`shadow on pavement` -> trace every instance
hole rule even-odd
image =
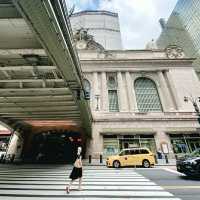
[[[190,176],[180,176],[181,179],[186,180],[199,181],[200,181],[200,177]]]

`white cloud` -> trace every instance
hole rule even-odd
[[[94,9],[92,8],[96,7],[96,2],[99,0],[64,0],[67,2],[68,8],[71,8],[74,4],[75,6],[75,10],[76,12],[81,11],[87,9]]]
[[[70,5],[75,4],[76,6],[76,11],[78,11],[90,8],[92,9],[96,6],[93,6],[99,2],[98,10],[106,10],[116,12],[119,14],[120,24],[123,43],[125,49],[141,49],[145,47],[146,43],[150,41],[153,38],[157,39],[160,33],[160,26],[158,20],[161,18],[168,18],[174,7],[177,1],[178,0],[99,0],[66,0]]]
[[[158,22],[159,18],[168,18],[174,7],[177,1],[178,0],[114,0],[110,1],[106,0],[102,0],[99,9],[108,10],[116,12],[119,14],[120,22],[122,37],[124,48],[129,49],[140,49],[145,47],[146,43],[150,41],[153,38],[157,39],[160,33],[160,26]]]

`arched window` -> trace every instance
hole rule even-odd
[[[156,85],[151,79],[145,78],[141,77],[143,78],[139,78],[135,81],[134,85],[136,96],[137,104],[139,112],[160,111],[162,111],[162,107],[157,89]]]
[[[86,79],[84,79],[83,82],[84,89],[86,93],[86,95],[89,99],[90,98],[91,88],[90,82]]]

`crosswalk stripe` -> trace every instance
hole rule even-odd
[[[24,182],[31,181],[69,181],[72,179],[66,178],[52,178],[54,179],[46,178],[42,178],[38,177],[40,178],[36,178],[24,179],[26,178],[21,179],[15,178],[15,181],[26,181]],[[119,179],[121,180],[115,179],[116,180],[112,179],[109,180],[112,180],[112,182],[133,182],[133,180],[136,181],[141,182],[145,182],[150,181],[150,180],[142,178],[136,179]],[[83,182],[87,181],[85,182],[107,182],[109,179],[98,179],[92,178],[94,179],[89,178],[85,178],[84,177]],[[3,178],[5,179],[0,178],[0,181],[11,181],[14,179],[10,178]]]
[[[159,198],[149,198],[147,197],[139,198],[135,197],[137,198],[129,198],[129,200],[162,200],[162,199],[158,197]],[[49,200],[49,197],[41,197],[43,198],[38,197],[35,199],[35,197],[29,197],[28,199],[31,200]],[[93,197],[89,198],[89,196],[87,199],[94,200],[111,200],[111,198],[107,197],[109,198],[103,198],[105,197],[100,198],[96,197],[95,198]],[[85,199],[87,198],[71,197],[67,196],[67,200],[87,200]],[[167,198],[163,198],[163,200],[180,200],[180,198],[176,198],[171,197]],[[27,198],[28,197],[15,197],[15,200],[27,200]],[[4,195],[3,200],[13,200],[13,197],[5,196]],[[114,200],[127,200],[127,198],[115,197]],[[58,199],[56,196],[55,198],[51,197],[50,200],[58,200]]]
[[[96,200],[118,199],[123,200],[123,199],[142,200],[181,200],[175,197],[171,193],[166,191],[162,188],[147,178],[138,173],[133,169],[129,168],[117,169],[99,168],[84,167],[83,176],[83,183],[82,181],[83,191],[77,191],[78,181],[74,182],[72,186],[72,190],[70,194],[66,194],[65,187],[70,180],[69,175],[73,166],[59,166],[57,167],[47,167],[46,169],[37,167],[35,168],[31,167],[14,169],[12,167],[0,169],[0,199],[9,200],[12,198],[23,200],[46,200],[50,198],[52,200],[57,200],[61,198],[64,198],[76,200],[89,200],[87,199]]]
[[[162,187],[154,185],[143,185],[142,187],[137,185],[135,186],[108,186],[104,185],[104,186],[90,185],[92,186],[84,186],[84,190],[96,190],[94,189],[101,190],[135,190],[165,190]],[[47,185],[43,186],[33,185],[20,185],[20,187],[17,185],[0,185],[0,189],[19,189],[23,188],[24,189],[48,189],[59,190],[63,190],[63,185]]]
[[[115,192],[107,191],[87,191],[83,190],[85,191],[73,191],[73,196],[86,196],[84,197],[91,196],[108,196],[113,197],[117,196],[124,197],[138,197],[142,196],[143,197],[148,196],[152,197],[151,196],[167,197],[174,196],[170,193],[165,191],[155,191],[157,192],[151,191],[113,191]],[[5,194],[10,194],[8,195],[17,194],[18,196],[21,195],[28,195],[26,194],[32,195],[51,196],[57,196],[64,195],[67,193],[64,191],[59,191],[53,190],[55,191],[49,190],[47,191],[49,192],[42,190],[17,190],[6,190],[2,189],[1,191],[0,189],[0,195]]]

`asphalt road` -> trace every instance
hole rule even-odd
[[[45,200],[71,199],[76,200],[81,199],[96,199],[100,200],[113,199],[117,200],[118,199],[122,200],[126,199],[155,200],[161,199],[164,200],[200,200],[200,179],[191,179],[177,172],[174,167],[157,167],[149,169],[137,168],[125,168],[119,169],[107,168],[104,166],[84,166],[83,185],[83,191],[77,191],[78,182],[74,182],[74,189],[70,194],[66,194],[65,187],[69,181],[68,177],[73,166],[59,165],[0,165],[0,199],[9,200],[15,199],[24,200],[38,200],[40,199]]]
[[[144,176],[148,178],[162,187],[167,191],[171,193],[176,197],[180,198],[183,200],[200,200],[200,179],[196,178],[190,178],[185,176],[180,173],[176,172],[176,170],[174,169],[167,169],[163,168],[163,169],[158,168],[148,169],[140,169],[140,168],[136,170],[136,171]]]

